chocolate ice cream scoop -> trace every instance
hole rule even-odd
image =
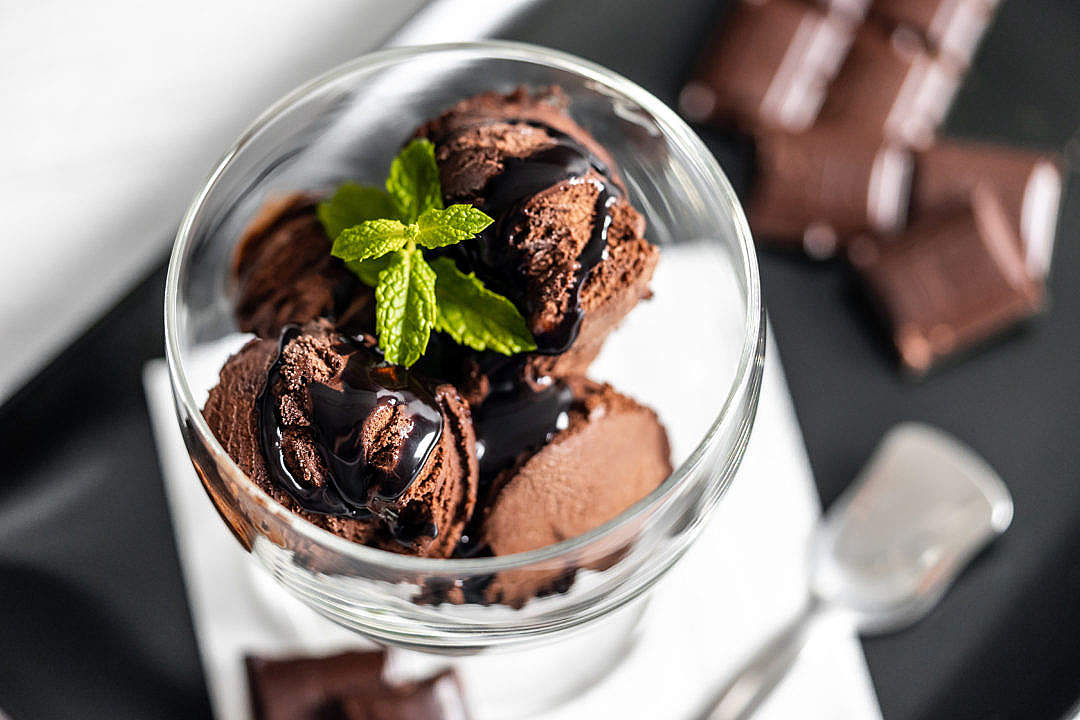
[[[220,383],[211,390],[204,414],[212,430],[242,470],[272,497],[310,521],[349,540],[424,556],[445,557],[454,549],[475,505],[478,473],[470,409],[451,385],[433,382],[400,367],[386,365],[368,342],[339,335],[326,320],[286,328],[280,340],[252,340],[222,368]]]
[[[615,325],[649,292],[647,286],[658,259],[658,250],[644,239],[644,219],[628,202],[623,185],[607,152],[566,113],[566,99],[558,89],[530,93],[521,89],[509,94],[485,93],[462,101],[436,119],[422,126],[416,134],[434,142],[445,203],[473,203],[495,220],[479,237],[462,243],[448,250],[463,270],[475,272],[490,288],[510,298],[524,315],[539,349],[522,363],[526,374],[533,377],[582,375]],[[471,401],[481,399],[486,391],[467,394]]]
[[[232,277],[236,317],[239,329],[266,338],[277,338],[285,324],[301,324],[321,317],[334,318],[338,327],[347,327],[360,332],[371,332],[374,327],[374,294],[337,258],[329,255],[332,243],[316,215],[316,198],[306,194],[296,193],[272,199],[265,204],[243,234],[234,255]]]
[[[537,443],[525,436],[514,437],[502,421],[489,427],[478,421],[478,442],[496,444],[504,452],[516,441],[521,449],[516,461],[497,475],[487,490],[491,498],[481,521],[481,542],[496,556],[533,550],[585,533],[612,519],[654,490],[672,471],[667,435],[655,412],[608,386],[579,377],[552,391],[554,396],[536,396],[538,418],[555,417],[549,436]],[[498,574],[484,592],[486,600],[518,606],[535,595],[554,589],[573,575],[574,568],[512,571]],[[525,402],[518,398],[514,415],[531,412]],[[563,399],[562,409],[556,413],[554,397]]]

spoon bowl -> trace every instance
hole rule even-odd
[[[804,611],[764,645],[717,694],[700,720],[736,720],[749,717],[773,688],[780,683],[821,620],[841,616],[861,634],[878,634],[900,630],[927,615],[973,556],[992,539],[1006,530],[1013,517],[1013,502],[1002,480],[977,453],[940,430],[919,423],[903,423],[890,430],[858,477],[831,508],[813,536],[810,561],[810,597]]]
[[[971,558],[985,545],[1010,525],[1014,506],[1004,483],[991,467],[973,451],[941,431],[923,424],[903,423],[889,431],[865,468],[849,489],[837,500],[816,532],[811,551],[812,592],[826,604],[851,615],[860,634],[876,634],[900,629],[927,615]]]

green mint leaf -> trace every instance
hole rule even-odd
[[[485,288],[482,282],[471,273],[467,275],[461,272],[451,259],[443,257],[431,262],[436,276],[435,292],[437,304],[436,328],[450,335],[457,343],[466,345],[476,350],[492,350],[508,355],[535,350],[537,345],[522,316],[514,305],[506,298]]]
[[[412,248],[395,252],[391,255],[386,268],[379,273],[376,289],[376,328],[380,346],[387,362],[410,367],[424,354],[436,319],[436,274],[424,259],[421,251]]]
[[[392,256],[389,254],[376,258],[370,258],[366,260],[345,262],[346,267],[355,274],[356,274],[363,283],[371,287],[376,287],[378,283],[378,277],[380,272],[387,267]]]
[[[366,221],[385,218],[398,219],[396,206],[389,193],[379,187],[363,186],[350,182],[340,186],[329,200],[319,203],[317,210],[318,216],[328,236],[332,239],[336,239],[342,231]]]
[[[493,220],[479,209],[467,204],[456,204],[444,209],[428,209],[417,220],[418,232],[416,239],[417,243],[428,248],[437,248],[455,244],[473,237],[491,224]]]
[[[353,227],[347,228],[338,235],[331,250],[332,255],[347,261],[359,261],[371,258],[376,258],[391,252],[402,249],[415,234],[415,226],[405,224],[397,220],[381,219],[365,221]]]
[[[426,139],[418,139],[409,143],[392,162],[386,185],[387,190],[398,208],[398,215],[404,222],[413,223],[427,210],[433,208],[442,209],[441,189],[438,168],[434,155],[434,145]]]

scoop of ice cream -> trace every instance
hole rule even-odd
[[[213,432],[240,468],[269,495],[313,523],[347,539],[396,551],[435,557],[447,557],[455,548],[475,506],[478,476],[474,433],[468,406],[450,384],[431,382],[398,366],[385,365],[369,343],[338,335],[326,320],[285,329],[280,340],[252,340],[222,368],[219,384],[211,390],[204,414]]]
[[[334,318],[338,327],[346,327],[358,332],[370,332],[374,327],[374,294],[337,258],[330,255],[331,243],[316,215],[316,198],[300,193],[272,199],[264,205],[242,235],[234,255],[232,279],[237,322],[240,329],[265,338],[276,338],[287,324],[302,324],[321,317]]]
[[[567,394],[561,414],[551,412],[558,405],[550,398],[536,398],[541,407],[534,412],[539,417],[555,417],[555,431],[544,444],[523,451],[515,462],[497,475],[489,491],[492,498],[482,517],[481,540],[495,556],[533,550],[580,535],[612,519],[654,490],[672,471],[667,435],[655,412],[608,386],[577,377],[566,383]],[[518,605],[572,577],[573,568],[540,571],[525,570],[500,573],[484,591],[487,601]],[[491,442],[490,431],[478,421],[479,443]],[[513,414],[520,416],[528,411],[518,407]],[[514,431],[502,428],[502,436]]]
[[[462,268],[473,271],[491,288],[512,299],[521,311],[538,342],[539,352],[528,357],[519,369],[528,377],[581,375],[599,352],[605,338],[638,301],[649,294],[648,285],[658,259],[658,250],[644,239],[645,220],[627,201],[625,189],[608,153],[567,114],[565,96],[557,89],[530,93],[522,89],[509,94],[485,93],[462,101],[416,132],[435,143],[444,199],[448,203],[475,203],[496,221],[478,238],[464,242],[448,250]],[[464,389],[471,402],[481,399],[487,391],[481,376],[489,374],[481,361],[470,355],[471,373],[477,381]]]

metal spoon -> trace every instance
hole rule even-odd
[[[889,431],[853,485],[838,499],[816,531],[812,543],[810,565],[810,600],[802,613],[755,654],[742,670],[719,692],[699,720],[735,720],[748,717],[787,674],[818,621],[845,614],[861,634],[886,633],[904,628],[926,615],[977,551],[1008,527],[1013,515],[1013,501],[1000,477],[976,453],[940,430],[922,424],[904,423]]]

